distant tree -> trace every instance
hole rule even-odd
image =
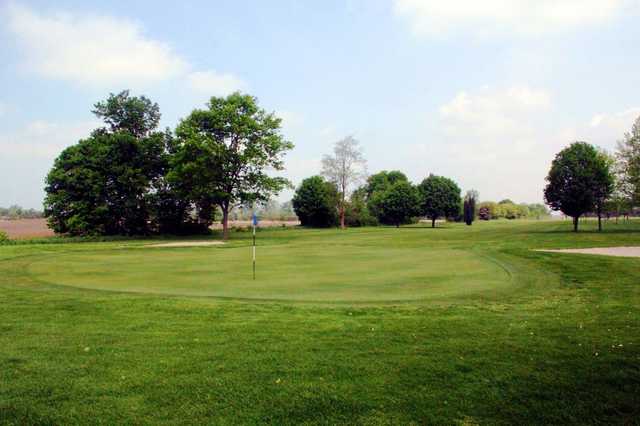
[[[378,195],[378,209],[379,214],[378,219],[381,223],[385,224],[394,225],[398,227],[402,224],[409,222],[411,218],[416,216],[419,211],[419,202],[420,202],[416,188],[408,182],[402,181],[397,181],[384,191]]]
[[[339,198],[337,189],[333,183],[325,181],[323,177],[319,176],[313,176],[303,180],[301,184],[296,190],[292,202],[293,208],[300,221],[302,226],[319,227],[328,227],[336,225],[337,221],[337,211],[336,206]]]
[[[573,218],[574,232],[578,231],[579,218],[584,214],[594,209],[598,198],[605,194],[607,198],[613,187],[613,180],[609,166],[597,149],[586,142],[576,142],[558,153],[553,161],[548,175],[546,179],[548,183],[544,191],[545,200],[552,210],[560,211]]]
[[[365,187],[362,187],[352,192],[346,211],[345,218],[347,226],[352,226],[356,227],[365,226],[374,226],[378,225],[377,217],[372,214],[369,208]]]
[[[618,148],[616,156],[618,161],[619,173],[619,191],[630,200],[634,205],[640,203],[640,116],[635,121],[630,132],[626,133],[621,141],[618,142],[617,148]]]
[[[418,188],[420,199],[420,213],[432,220],[432,228],[435,228],[435,221],[440,217],[452,216],[457,214],[461,202],[460,189],[454,181],[448,178],[431,174],[421,182]]]
[[[516,205],[515,204],[512,200],[508,199],[504,199],[500,201],[499,200],[498,204],[512,204]]]
[[[354,186],[355,186],[366,177],[366,161],[358,141],[352,137],[349,136],[335,143],[333,155],[325,155],[322,160],[322,170],[321,174],[327,179],[335,184],[339,193],[338,211],[341,228],[345,229],[345,214],[349,195]]]
[[[478,192],[474,190],[471,190],[466,193],[464,200],[464,206],[463,210],[464,220],[467,225],[472,225],[475,218],[476,212],[476,203],[479,196]]]
[[[405,174],[397,170],[389,171],[384,170],[369,176],[364,187],[364,190],[366,197],[371,197],[376,192],[383,192],[395,183],[401,181],[408,182],[409,180]]]
[[[602,169],[600,174],[597,175],[597,181],[593,188],[596,212],[598,219],[598,230],[602,232],[602,215],[605,210],[605,204],[614,192],[616,185],[614,169],[616,165],[616,158],[608,153],[608,152],[599,148],[598,154]]]
[[[216,205],[221,209],[224,239],[228,238],[229,211],[235,206],[265,201],[277,194],[290,183],[285,178],[268,176],[270,170],[280,171],[284,168],[283,159],[286,152],[293,148],[293,144],[285,140],[280,132],[281,120],[272,113],[268,113],[259,107],[256,98],[236,92],[226,97],[211,97],[206,109],[197,109],[180,122],[176,130],[176,148],[168,179],[175,185],[182,197],[190,201],[201,223],[206,226],[212,223]]]
[[[161,117],[158,104],[153,102],[144,96],[135,97],[129,95],[129,90],[125,90],[117,94],[110,94],[106,101],[96,103],[92,112],[98,117],[104,120],[108,127],[108,132],[113,133],[123,131],[127,132],[138,138],[145,136],[157,128]]]

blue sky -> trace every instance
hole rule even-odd
[[[211,96],[241,90],[257,96],[262,106],[284,118],[284,133],[297,147],[288,155],[286,175],[296,184],[303,178],[319,172],[321,155],[330,152],[334,141],[352,133],[362,143],[370,172],[399,168],[417,183],[431,172],[452,177],[464,190],[477,189],[484,200],[508,198],[524,202],[541,202],[544,179],[554,153],[575,140],[586,140],[611,150],[640,113],[640,54],[639,0],[440,0],[226,1],[189,2],[188,7],[172,2],[0,1],[0,205],[18,204],[41,208],[44,178],[58,152],[99,126],[90,112],[93,103],[127,87],[135,94],[145,94],[161,105],[163,126],[172,126]]]

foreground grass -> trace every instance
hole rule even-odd
[[[640,223],[608,225],[605,233],[586,232],[574,235],[568,222],[504,222],[466,226],[451,225],[441,229],[370,229],[342,231],[288,230],[261,232],[259,238],[264,250],[272,246],[302,259],[316,247],[350,256],[381,248],[418,254],[425,250],[464,250],[496,260],[511,276],[510,284],[413,301],[376,303],[370,300],[337,303],[344,294],[337,290],[321,303],[299,301],[251,301],[147,294],[145,286],[131,286],[142,293],[111,292],[57,285],[33,265],[33,259],[71,258],[120,250],[139,251],[140,242],[0,246],[0,423],[18,424],[119,423],[237,423],[494,424],[568,423],[635,424],[640,416],[640,259],[540,253],[528,249],[640,244]],[[248,234],[238,232],[228,247],[209,249],[211,255],[248,246]],[[333,272],[326,263],[309,272],[309,281]],[[473,288],[476,283],[472,275],[451,286]],[[384,259],[375,259],[370,268],[386,274]],[[356,273],[339,278],[346,285],[359,279]],[[427,261],[416,254],[413,262]]]

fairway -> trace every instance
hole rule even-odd
[[[437,230],[419,226],[338,230],[278,229],[258,231],[258,264],[256,281],[251,277],[251,233],[233,232],[228,243],[216,246],[149,248],[175,239],[121,239],[103,242],[78,242],[56,239],[0,246],[0,424],[381,424],[636,424],[640,414],[640,259],[542,252],[536,250],[640,245],[640,221],[605,223],[605,233],[595,232],[595,221],[585,221],[579,234],[572,233],[570,221],[499,221],[441,225]]]
[[[54,284],[101,290],[247,299],[336,302],[374,302],[434,299],[495,291],[509,285],[510,277],[507,271],[491,258],[470,251],[457,249],[397,248],[369,245],[353,245],[327,246],[319,242],[314,244],[266,245],[260,247],[257,280],[252,279],[250,251],[246,247],[224,248],[211,248],[149,249],[143,248],[77,252],[44,257],[30,264],[27,269],[34,280]],[[353,236],[353,242],[358,243],[358,236]]]

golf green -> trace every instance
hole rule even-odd
[[[342,245],[338,251],[323,244],[277,245],[259,246],[256,280],[252,276],[251,252],[249,247],[130,248],[95,251],[72,252],[43,258],[28,265],[28,271],[35,280],[52,284],[98,290],[262,300],[325,302],[374,302],[427,300],[493,291],[510,285],[510,275],[501,265],[490,258],[472,251],[456,249],[403,248],[379,246]]]

